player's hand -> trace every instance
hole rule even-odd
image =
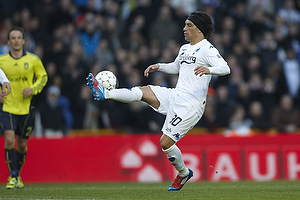
[[[25,98],[30,96],[31,94],[32,96],[32,89],[28,87],[26,89],[25,87],[22,93],[22,94]]]
[[[209,74],[210,72],[210,70],[206,67],[201,66],[197,66],[194,70],[194,72],[196,76],[199,75],[200,77],[205,74]]]
[[[158,64],[156,64],[148,66],[144,72],[144,76],[148,77],[149,75],[149,73],[154,72],[158,70],[159,66]]]
[[[5,96],[9,94],[11,90],[10,83],[6,82],[4,82],[2,86],[2,94]]]

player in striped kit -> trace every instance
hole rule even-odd
[[[87,76],[87,83],[92,91],[95,100],[113,99],[114,100],[128,103],[136,101],[143,101],[149,104],[154,110],[167,116],[161,130],[163,133],[160,139],[160,144],[164,153],[166,154],[168,159],[178,172],[178,174],[168,190],[173,191],[180,190],[183,186],[193,175],[193,171],[185,166],[180,149],[175,145],[189,130],[193,128],[203,115],[206,103],[206,98],[212,74],[222,76],[230,73],[230,69],[226,62],[219,53],[218,51],[207,39],[211,38],[213,34],[213,27],[211,19],[207,13],[199,11],[195,11],[188,16],[183,29],[185,39],[190,44],[184,44],[180,49],[175,61],[171,63],[158,63],[150,66],[143,72],[147,78],[151,72],[160,71],[171,74],[179,74],[178,81],[175,88],[169,88],[151,85],[138,87],[134,87],[130,89],[115,89],[108,91],[99,84],[91,73]]]

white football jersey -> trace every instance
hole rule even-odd
[[[225,75],[230,73],[230,69],[227,63],[219,53],[219,51],[207,40],[205,39],[194,45],[186,44],[181,47],[179,53],[174,62],[165,64],[166,63],[159,63],[159,71],[161,71],[172,74],[179,74],[178,81],[176,85],[175,89],[180,96],[191,103],[197,108],[199,104],[205,104],[205,102],[212,74],[213,75]],[[198,66],[208,67],[210,71],[209,75],[196,76],[194,73],[194,69]]]

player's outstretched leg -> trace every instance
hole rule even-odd
[[[89,73],[86,79],[87,80],[87,84],[93,93],[94,99],[95,100],[101,100],[105,99],[105,94],[104,96],[105,90],[106,89],[102,87],[94,77],[92,73]]]
[[[184,185],[193,175],[193,171],[189,169],[189,174],[183,177],[180,177],[178,174],[172,183],[169,187],[168,191],[177,191],[181,189]]]

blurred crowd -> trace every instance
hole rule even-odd
[[[197,126],[209,133],[240,134],[250,134],[254,132],[275,133],[292,133],[299,132],[300,124],[300,0],[126,0],[0,0],[0,54],[8,52],[7,35],[10,28],[15,25],[21,26],[25,31],[25,49],[38,55],[42,60],[49,76],[49,80],[44,90],[34,100],[43,129],[59,130],[66,134],[73,129],[88,129],[111,128],[129,133],[150,133],[160,132],[164,117],[142,102],[127,104],[111,101],[93,101],[92,94],[86,84],[85,78],[89,72],[96,74],[103,69],[113,71],[119,80],[119,87],[130,88],[137,85],[157,84],[163,86],[174,87],[177,76],[156,72],[145,78],[142,73],[148,65],[159,62],[173,62],[181,45],[185,43],[182,30],[188,14],[196,10],[203,10],[211,15],[215,28],[215,33],[211,41],[228,63],[231,69],[231,74],[224,77],[213,77],[209,91],[205,113]]]

